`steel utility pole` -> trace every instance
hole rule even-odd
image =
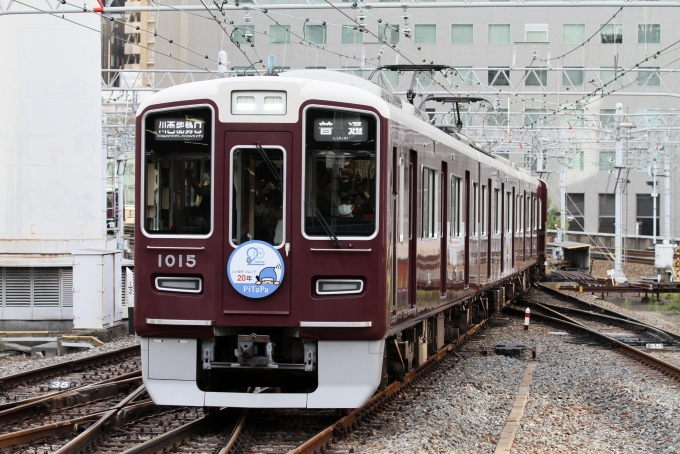
[[[623,217],[623,202],[624,182],[625,178],[623,176],[624,162],[623,137],[622,130],[632,126],[627,123],[623,123],[623,107],[621,103],[616,103],[616,125],[615,148],[615,164],[616,180],[615,203],[615,265],[614,270],[610,270],[611,278],[616,284],[625,283],[627,279],[624,274],[622,268],[622,255]]]

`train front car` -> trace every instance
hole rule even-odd
[[[138,110],[136,197],[139,205],[136,227],[136,331],[142,338],[143,381],[155,403],[169,405],[316,408],[357,408],[377,389],[382,375],[388,314],[386,274],[386,220],[379,214],[384,195],[386,108],[379,95],[351,86],[292,77],[244,77],[201,82],[170,88],[150,97]]]

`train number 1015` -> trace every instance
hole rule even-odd
[[[158,254],[158,267],[162,267],[164,263],[168,267],[173,267],[177,264],[179,268],[184,266],[188,267],[194,267],[196,264],[195,255],[186,255],[186,258],[182,255],[175,256],[170,254],[165,256]]]

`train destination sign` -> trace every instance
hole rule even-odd
[[[314,140],[324,142],[364,142],[368,140],[368,122],[357,117],[353,118],[349,118],[335,117],[336,118],[322,119],[314,119]]]
[[[204,140],[204,121],[200,119],[159,118],[155,120],[156,140],[165,141]]]

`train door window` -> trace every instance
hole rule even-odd
[[[478,222],[479,222],[478,215],[478,184],[473,182],[472,185],[472,216],[470,221],[472,225],[471,226],[471,236],[475,237],[477,236]]]
[[[431,168],[423,167],[422,174],[422,198],[421,202],[422,210],[422,216],[421,239],[436,238],[436,189],[437,191],[436,179],[437,171]]]
[[[213,200],[214,188],[211,184],[213,139],[212,138],[212,124],[213,112],[211,108],[205,107],[198,108],[194,107],[148,114],[144,119],[144,130],[143,141],[144,159],[142,217],[144,231],[150,235],[209,235],[212,230],[213,220]]]
[[[310,108],[305,113],[305,172],[303,184],[304,198],[304,233],[307,237],[328,238],[329,236],[366,238],[375,236],[376,231],[378,210],[377,159],[377,119],[372,114],[332,109]]]
[[[399,228],[399,241],[403,244],[404,238],[404,211],[405,189],[405,178],[406,166],[404,165],[405,161],[403,157],[398,157],[398,183],[399,187],[398,192],[398,200],[399,220],[398,224]]]
[[[482,185],[481,192],[481,236],[486,236],[488,232],[488,212],[487,189],[487,185]]]
[[[500,189],[494,187],[493,208],[493,233],[496,234],[500,233],[500,214],[501,204],[500,193]]]
[[[232,192],[231,196],[232,224],[231,236],[232,242],[235,246],[251,240],[260,240],[279,247],[284,243],[285,209],[285,179],[284,151],[280,148],[245,146],[232,150],[231,157],[232,178],[231,185]]]
[[[505,195],[506,200],[505,203],[505,225],[506,233],[512,233],[512,228],[511,223],[512,211],[511,207],[512,197],[511,192],[507,191]]]
[[[464,219],[464,209],[462,189],[463,189],[461,177],[451,176],[451,212],[450,217],[451,221],[450,234],[451,237],[458,237],[462,236],[462,219]]]
[[[525,227],[526,231],[530,231],[531,229],[531,200],[529,195],[525,196]]]
[[[516,195],[515,207],[516,211],[515,221],[516,227],[515,231],[518,233],[522,231],[522,198],[520,194]]]

